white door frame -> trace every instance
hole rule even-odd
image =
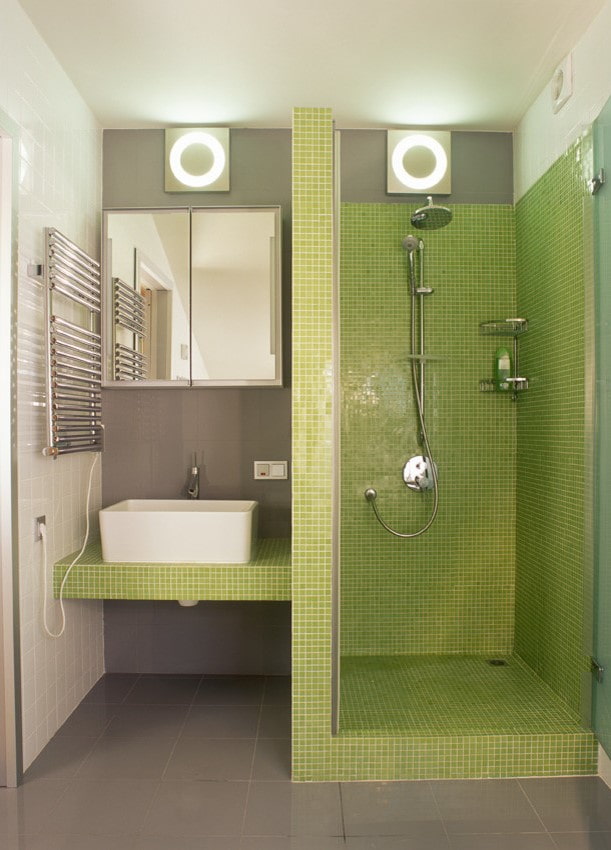
[[[18,195],[17,172],[18,133],[16,125],[0,109],[0,785],[15,787],[21,779],[22,769],[19,634],[18,556],[17,520],[16,379],[17,243],[17,203]]]

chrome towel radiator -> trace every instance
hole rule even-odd
[[[146,302],[143,296],[119,278],[115,277],[112,281],[113,297],[113,334],[114,376],[115,380],[144,380],[147,375],[148,361],[142,350],[143,343],[146,338]],[[119,328],[123,328],[131,338],[131,345],[126,345],[117,338]]]
[[[101,393],[102,359],[100,323],[101,315],[101,295],[100,264],[54,228],[47,228],[45,232],[46,248],[46,260],[44,265],[47,378],[47,402],[48,446],[43,449],[43,455],[55,457],[64,454],[88,451],[99,452],[103,451],[103,428],[101,414]]]

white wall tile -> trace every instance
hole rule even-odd
[[[45,635],[41,624],[42,547],[33,540],[34,517],[45,513],[48,527],[49,563],[80,548],[85,528],[85,494],[92,454],[64,457],[54,460],[41,457],[41,450],[46,441],[44,412],[43,305],[41,285],[26,276],[27,263],[43,261],[44,227],[55,226],[95,256],[99,256],[99,222],[101,203],[101,130],[82,99],[16,1],[2,0],[0,31],[0,107],[20,128],[19,220],[18,379],[18,440],[20,603],[23,691],[24,767],[28,766],[103,672],[103,628],[101,603],[71,601],[66,604],[67,624],[65,634],[57,641]],[[101,498],[99,463],[93,478],[91,508],[93,532]],[[47,605],[52,629],[58,625],[57,605],[48,591]]]
[[[573,96],[555,116],[552,111],[550,89],[548,84],[524,116],[516,130],[514,140],[514,180],[516,201],[520,198],[569,147],[594,120],[611,94],[611,51],[609,47],[609,34],[611,30],[611,0],[607,0],[605,5],[586,32],[573,48]]]

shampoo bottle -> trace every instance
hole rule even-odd
[[[508,391],[510,388],[510,384],[507,380],[511,375],[511,356],[507,347],[501,347],[496,350],[494,357],[494,378],[497,389],[501,391]]]

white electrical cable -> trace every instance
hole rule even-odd
[[[84,541],[81,549],[66,570],[60,587],[59,600],[62,624],[59,632],[55,633],[50,630],[47,621],[47,579],[48,565],[47,532],[46,523],[40,523],[39,528],[42,540],[43,558],[43,589],[42,602],[43,626],[47,635],[53,638],[60,638],[65,631],[66,619],[63,601],[63,593],[67,580],[72,569],[82,555],[87,545],[90,531],[89,511],[93,474],[95,467],[100,455],[96,453],[90,469],[88,483],[86,503],[86,527]]]

